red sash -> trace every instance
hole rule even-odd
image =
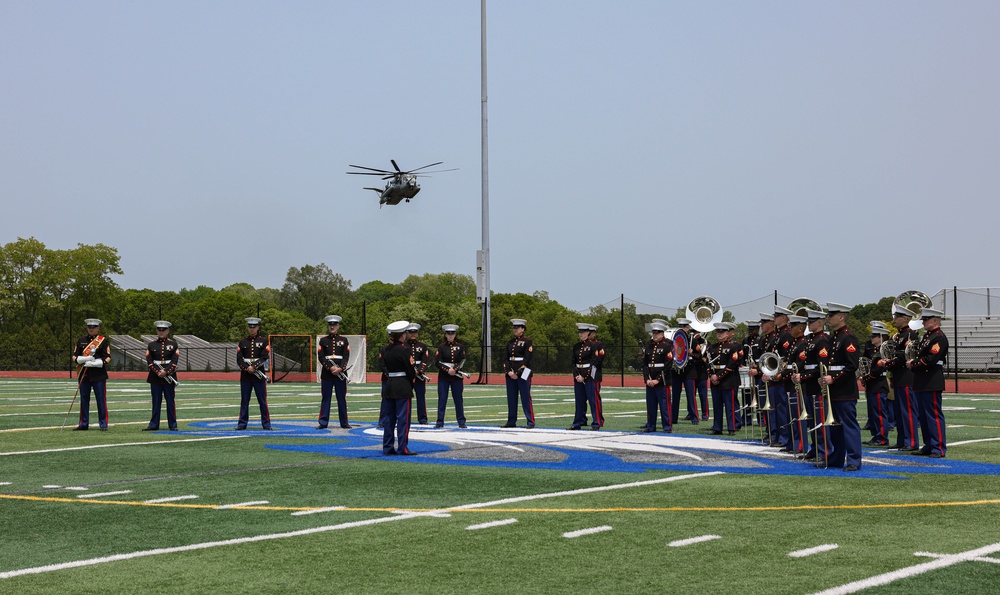
[[[97,350],[100,345],[105,339],[105,337],[98,335],[84,348],[83,353],[84,356],[89,356]]]

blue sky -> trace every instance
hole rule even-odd
[[[705,293],[727,305],[779,292],[850,304],[868,302],[909,289],[997,285],[990,259],[1000,248],[993,205],[1000,176],[1000,70],[996,69],[1000,4],[993,2],[533,2],[514,0],[488,3],[489,144],[492,289],[501,292],[544,292],[578,310],[625,296],[648,304],[681,305]],[[117,280],[124,287],[174,290],[242,282],[280,288],[289,267],[324,262],[358,286],[373,279],[396,283],[410,274],[457,272],[473,275],[481,242],[480,113],[480,4],[474,0],[424,2],[0,1],[0,196],[6,213],[0,243],[34,235],[52,249],[101,242],[118,248],[125,274]],[[423,191],[412,203],[379,209],[367,178],[345,175],[349,164],[388,168],[390,158],[409,169],[440,160],[460,170],[423,179]]]

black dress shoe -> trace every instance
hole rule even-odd
[[[159,430],[158,426],[157,428],[151,427],[144,427],[146,428],[142,428],[141,431],[157,431]]]
[[[944,455],[937,453],[936,453],[933,452],[928,455],[931,458],[944,458]]]
[[[535,428],[535,424],[529,424],[525,427],[527,427],[527,429],[531,429]]]
[[[169,431],[178,431],[178,428],[176,427],[173,427],[169,428]]]
[[[593,431],[598,431],[600,430],[600,426],[599,425],[595,425],[591,427],[592,432]]]
[[[439,422],[435,424],[434,428],[436,429],[443,428],[444,426],[444,424],[440,422]]]
[[[655,429],[648,427],[642,427],[641,430],[642,432],[647,433],[651,433],[655,431]]]
[[[576,430],[580,430],[582,428],[579,426],[571,426],[567,428],[567,430],[576,431]]]
[[[417,455],[419,454],[413,451],[405,450],[407,451],[397,452],[398,455],[411,456]]]
[[[348,424],[340,425],[341,429],[352,429],[353,427],[352,425]]]
[[[327,429],[327,426],[322,425],[318,425],[315,429],[319,430],[323,430]]]
[[[465,423],[461,423],[457,426],[462,429],[468,428],[467,427]]]
[[[100,427],[99,430],[102,431],[108,431],[108,428],[106,427]]]
[[[393,451],[387,451],[389,452],[383,451],[383,454],[386,456],[392,456],[397,455],[397,453],[394,449]]]
[[[247,427],[245,426],[237,426],[235,429],[235,431],[243,431],[247,430]]]
[[[88,426],[78,426],[72,429],[74,430],[71,431],[86,431],[89,429]]]
[[[722,431],[721,430],[717,430],[713,429],[708,433],[711,435],[721,435],[722,433]]]
[[[910,451],[910,454],[916,456],[928,456],[932,453],[930,451],[926,451],[919,449],[914,449]]]
[[[262,430],[267,431],[272,431],[273,429],[273,428],[269,426],[267,427],[263,427]]]
[[[502,428],[515,428],[516,426],[516,424],[505,424],[498,427]]]
[[[809,462],[816,461],[816,455],[814,454],[810,455],[808,454],[802,459],[805,461]]]
[[[860,467],[855,465],[846,465],[843,469],[843,471],[848,472],[860,471]]]

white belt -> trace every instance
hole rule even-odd
[[[945,362],[943,360],[939,360],[936,364],[936,365],[941,366],[943,366]]]
[[[817,368],[818,366],[818,364],[806,364],[804,367],[805,370],[812,370]]]
[[[391,372],[387,373],[387,376],[391,378],[400,377],[404,377],[406,376],[406,372]]]
[[[579,368],[590,368],[591,366],[591,364],[577,364],[576,367]]]
[[[839,366],[831,366],[829,367],[829,371],[840,371],[845,369],[845,366],[841,365],[837,365]]]
[[[331,356],[326,356],[326,359],[334,359],[338,360],[343,358],[343,356],[339,355],[335,355]]]
[[[173,363],[169,360],[154,360],[153,363],[159,365],[165,365]]]
[[[414,361],[414,365],[419,365],[423,363],[421,360],[417,360],[419,361]]]
[[[522,357],[512,357],[508,359],[510,360],[508,361],[524,361],[524,358]]]
[[[656,363],[654,364],[649,364],[649,366],[647,367],[654,368],[662,368],[666,366],[666,364],[662,363]]]
[[[713,369],[720,370],[725,370],[727,367],[724,365],[717,365],[713,367],[715,368]]]

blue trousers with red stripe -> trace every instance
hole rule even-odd
[[[857,401],[833,401],[832,406],[834,417],[839,424],[830,427],[830,434],[833,445],[833,451],[828,458],[828,466],[840,468],[849,465],[853,465],[860,468],[862,451],[861,430],[856,413]]]
[[[713,415],[713,431],[721,432],[723,419],[725,419],[728,432],[734,432],[742,427],[742,421],[737,414],[738,404],[736,397],[737,389],[725,389],[712,387]]]
[[[919,406],[914,392],[911,387],[896,387],[893,392],[895,397],[893,404],[897,433],[896,447],[904,449],[917,449],[920,445],[916,430],[921,426]]]
[[[888,401],[886,392],[873,392],[866,394],[868,417],[868,427],[872,435],[872,440],[876,442],[886,442],[889,430],[889,412]]]
[[[318,419],[318,425],[325,428],[329,422],[333,393],[336,392],[336,396],[339,422],[342,427],[349,425],[346,398],[347,382],[338,378],[334,379],[326,378],[321,378],[321,407]]]
[[[653,387],[646,386],[646,400],[647,418],[645,429],[649,431],[656,431],[656,418],[657,410],[659,410],[663,429],[666,432],[672,432],[672,422],[668,402],[670,395],[668,387],[661,383]]]
[[[700,419],[700,413],[695,392],[695,378],[682,378],[680,374],[674,374],[671,380],[671,420],[679,420],[679,405],[682,387],[686,395],[687,418],[697,424]]]
[[[535,422],[531,397],[530,393],[531,385],[531,379],[524,380],[519,374],[516,379],[512,378],[505,374],[508,411],[507,425],[516,425],[518,410],[518,402],[519,398],[529,427],[535,426]]]
[[[945,456],[946,452],[945,420],[942,408],[942,391],[921,391],[916,393],[920,408],[920,418],[921,432],[924,443],[924,450],[934,454]]]
[[[89,417],[90,395],[93,390],[98,412],[98,421],[101,428],[107,428],[108,424],[108,414],[106,400],[106,380],[92,382],[85,377],[80,384],[80,407],[79,426],[85,428],[89,426]]]
[[[383,453],[387,455],[396,454],[403,454],[408,452],[408,436],[411,418],[411,399],[394,399],[382,398],[382,409],[390,412],[383,429]]]
[[[571,426],[578,429],[587,423],[587,408],[589,403],[591,412],[596,412],[596,395],[593,381],[579,382],[574,381],[574,388],[575,404],[574,419]],[[593,429],[597,429],[601,426],[599,418],[595,416],[592,420],[592,424]]]
[[[251,391],[255,394],[260,410],[262,427],[266,429],[271,427],[271,423],[266,398],[266,382],[263,380],[252,382],[241,380],[241,399],[240,414],[237,427],[246,428],[249,418],[249,406]]]
[[[160,424],[161,414],[161,406],[164,400],[166,401],[166,408],[168,424],[168,428],[173,429],[177,429],[177,421],[175,405],[175,385],[171,384],[150,383],[152,402],[152,415],[148,427],[154,429],[158,429]]]

